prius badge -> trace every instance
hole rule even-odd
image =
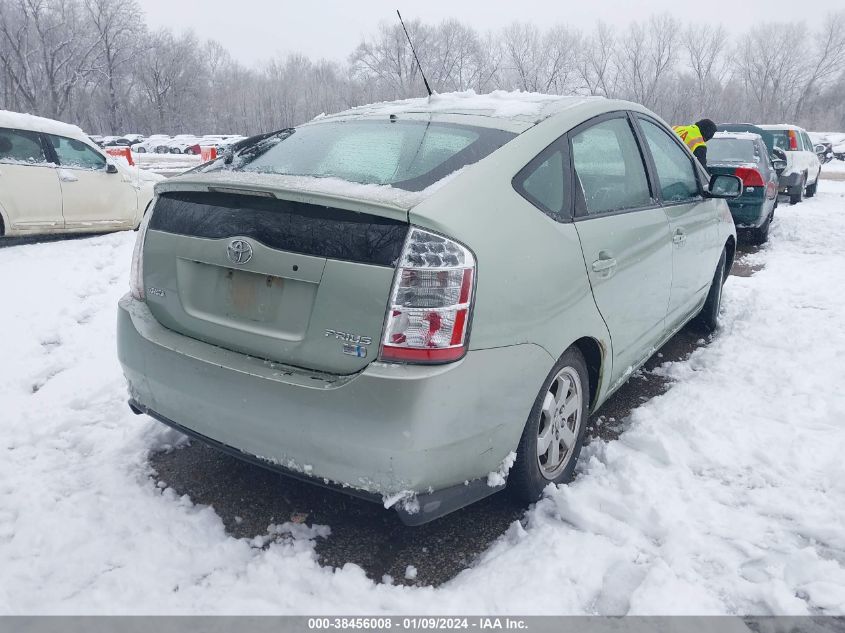
[[[342,351],[344,354],[363,358],[367,356],[367,348],[372,342],[373,338],[330,329],[325,329],[325,337],[332,337],[343,342]]]

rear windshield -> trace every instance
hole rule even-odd
[[[745,139],[719,138],[712,138],[707,145],[707,158],[708,162],[757,162],[759,158],[756,150],[756,146],[753,140]]]
[[[363,184],[389,185],[409,191],[419,191],[459,169],[482,159],[512,139],[516,135],[502,130],[455,124],[414,121],[341,121],[320,123],[283,131],[240,149],[233,155],[219,159],[202,171],[234,170],[238,171],[301,176],[332,177]]]
[[[772,133],[774,147],[786,151],[795,151],[790,149],[790,143],[788,134],[788,130],[770,130],[771,135]]]

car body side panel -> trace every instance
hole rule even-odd
[[[614,385],[634,371],[638,365],[648,357],[655,344],[663,335],[672,282],[672,256],[669,226],[663,208],[659,207],[626,212],[600,217],[584,217],[576,222],[594,298],[610,333],[613,352],[612,380]],[[591,267],[609,259],[615,261],[614,267],[596,271]]]
[[[672,244],[673,274],[671,298],[667,315],[667,328],[674,328],[689,319],[703,300],[709,289],[715,268],[710,262],[717,262],[724,244],[720,239],[718,227],[719,219],[718,207],[725,202],[700,198],[686,203],[667,205],[665,209],[673,239]]]
[[[553,141],[590,118],[609,112],[626,111],[640,112],[660,121],[653,113],[635,103],[601,99],[582,104],[541,122],[509,142],[503,151],[497,152],[465,170],[431,197],[412,209],[409,214],[410,223],[441,231],[471,245],[478,259],[478,293],[470,340],[470,349],[480,349],[529,341],[537,342],[556,359],[575,341],[583,337],[591,338],[599,344],[603,357],[596,406],[600,405],[619,384],[613,378],[613,347],[609,331],[597,307],[588,282],[587,267],[574,226],[551,219],[516,193],[510,180],[527,164]],[[713,234],[721,245],[736,231],[725,201],[714,201]],[[714,253],[711,262],[703,262],[712,277],[719,254]],[[654,348],[650,345],[641,350],[643,362]],[[499,255],[503,249],[511,249],[507,261]],[[510,289],[504,296],[500,291],[504,284]],[[551,271],[564,271],[555,276]]]
[[[96,170],[63,166],[58,169],[62,190],[63,214],[68,229],[102,230],[134,228],[138,211],[138,198],[135,190],[122,172],[109,174],[104,170]]]
[[[0,163],[0,203],[5,211],[6,216],[4,220],[6,235],[61,232],[64,227],[64,221],[62,216],[61,193],[55,166],[51,164],[16,164]]]

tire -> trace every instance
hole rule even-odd
[[[808,199],[814,197],[817,191],[818,181],[818,175],[816,181],[811,185],[807,186],[805,194]]]
[[[727,257],[726,250],[723,249],[706,299],[701,311],[693,320],[693,324],[699,329],[708,333],[715,331],[718,325],[718,318],[721,306],[722,290],[725,279],[725,270]]]
[[[752,243],[760,245],[766,243],[768,240],[769,231],[773,216],[773,211],[760,227],[752,230],[751,237]]]
[[[793,205],[800,203],[803,200],[806,183],[806,176],[804,176],[799,184],[797,189],[797,193],[790,193],[790,204]]]
[[[586,364],[582,354],[576,347],[569,347],[557,362],[544,382],[530,413],[517,449],[517,457],[508,477],[508,490],[519,500],[529,503],[537,501],[550,483],[561,484],[571,481],[584,438],[589,410],[590,385]],[[548,440],[547,450],[539,456],[538,445],[543,437]],[[568,414],[562,409],[570,409]]]

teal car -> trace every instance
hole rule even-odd
[[[761,135],[750,132],[718,132],[708,143],[708,171],[712,174],[733,174],[743,181],[743,194],[728,203],[737,229],[747,234],[753,242],[760,244],[767,242],[770,226],[778,203],[779,173],[786,165],[785,161],[772,157]]]
[[[118,304],[118,354],[128,385],[130,408],[244,460],[393,507],[407,524],[423,523],[507,487],[526,502],[538,499],[546,486],[571,480],[589,417],[656,349],[694,318],[704,329],[716,328],[723,283],[736,251],[736,232],[725,199],[740,194],[741,181],[733,175],[708,176],[664,121],[638,104],[620,101],[496,92],[488,96],[459,93],[358,108],[239,143],[216,160],[192,172],[160,183],[134,250],[130,291]]]

